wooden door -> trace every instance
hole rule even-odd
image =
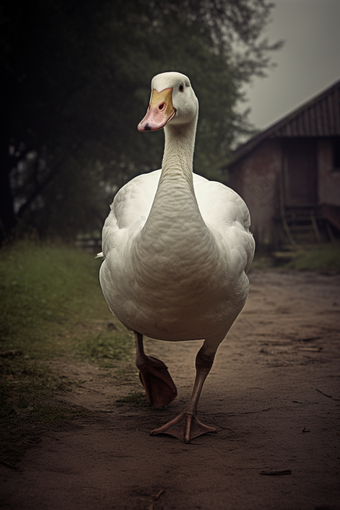
[[[314,207],[317,203],[317,172],[316,149],[317,139],[305,138],[294,138],[285,140],[283,147],[284,161],[284,185],[285,207]]]

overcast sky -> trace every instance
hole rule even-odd
[[[256,79],[250,86],[245,89],[249,100],[248,104],[252,110],[249,118],[257,128],[263,129],[274,123],[287,114],[340,79],[340,0],[274,0],[275,6],[272,11],[272,23],[268,26],[267,35],[272,43],[280,39],[286,40],[283,48],[273,54],[273,59],[277,64],[276,68],[268,72],[268,78]]]

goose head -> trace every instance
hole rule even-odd
[[[162,129],[169,123],[172,125],[182,125],[197,122],[198,110],[198,101],[191,85],[189,78],[183,74],[176,72],[167,72],[156,75],[152,80],[151,85],[151,97],[146,115],[138,125],[138,130],[142,132],[149,131],[156,131]]]

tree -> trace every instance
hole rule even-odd
[[[159,167],[162,153],[162,133],[142,136],[136,132],[136,125],[145,113],[151,77],[158,72],[176,70],[189,75],[200,101],[201,113],[199,122],[195,170],[204,175],[217,177],[219,167],[226,162],[230,148],[240,134],[250,129],[245,116],[236,113],[236,105],[242,98],[240,87],[254,75],[263,73],[268,66],[270,52],[278,47],[260,39],[261,33],[268,20],[271,5],[265,0],[186,0],[180,4],[166,0],[159,3],[146,0],[85,0],[0,0],[1,33],[0,38],[2,59],[7,72],[3,85],[3,129],[0,156],[1,173],[0,204],[2,239],[16,223],[14,208],[20,224],[32,224],[42,233],[50,229],[63,234],[91,230],[101,225],[114,191],[134,175]]]

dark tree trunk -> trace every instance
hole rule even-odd
[[[13,199],[10,187],[9,177],[12,161],[9,152],[9,145],[6,139],[2,138],[0,142],[0,246],[9,237],[16,224],[16,219],[14,213]]]

